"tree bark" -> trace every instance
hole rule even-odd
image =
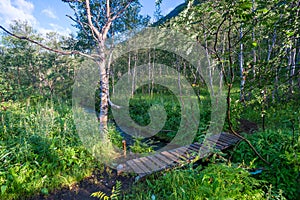
[[[240,64],[239,62],[240,68],[240,76],[241,80],[240,85],[240,101],[243,102],[245,101],[245,98],[244,91],[246,78],[245,73],[244,63],[243,50],[243,41],[242,43],[243,33],[242,25],[241,23],[240,32],[240,53],[239,58]]]

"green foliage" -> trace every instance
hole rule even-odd
[[[0,70],[0,100],[18,100],[25,99],[31,96],[38,96],[51,97],[58,96],[62,98],[70,97],[72,86],[74,79],[77,66],[79,66],[81,59],[74,57],[73,58],[56,54],[52,52],[43,51],[41,48],[27,41],[17,39],[11,36],[4,35],[1,39],[1,43],[4,44],[1,48],[2,53],[0,56],[1,65]],[[55,33],[49,33],[43,42],[41,35],[37,34],[27,23],[22,23],[17,21],[11,25],[11,32],[28,37],[51,47],[59,49],[61,45],[67,45],[68,39],[62,37]]]
[[[108,130],[108,134],[107,132],[110,141],[111,141],[113,145],[119,148],[122,148],[123,147],[122,142],[123,138],[120,133],[116,128],[116,127],[110,124],[109,123]]]
[[[184,199],[188,200],[193,199],[260,199],[264,199],[264,193],[262,189],[258,189],[263,185],[263,182],[251,177],[249,173],[243,169],[238,167],[221,164],[211,164],[203,170],[201,166],[195,169],[179,170],[175,170],[165,173],[157,178],[146,179],[144,183],[135,186],[134,191],[130,194],[126,195],[126,199]],[[143,188],[148,188],[146,192],[144,192]]]
[[[149,153],[155,151],[153,150],[153,146],[150,140],[150,142],[144,142],[143,143],[142,138],[134,138],[134,143],[131,147],[130,145],[130,150],[135,153]]]
[[[58,102],[48,101],[43,104],[32,103],[29,100],[26,105],[20,103],[8,102],[1,103],[1,106],[6,108],[0,110],[0,173],[0,199],[15,199],[28,197],[39,193],[46,194],[53,189],[64,185],[68,186],[90,174],[94,166],[94,159],[83,146],[75,130],[72,112],[67,102],[62,101]]]
[[[290,199],[295,199],[298,194],[298,180],[300,171],[299,168],[299,142],[293,144],[293,137],[291,132],[287,130],[267,130],[264,132],[259,132],[252,135],[246,136],[256,148],[258,152],[272,164],[269,166],[267,166],[260,160],[256,159],[256,155],[250,150],[247,144],[243,143],[240,144],[233,153],[233,162],[239,162],[244,161],[246,166],[251,165],[256,168],[263,166],[264,169],[262,174],[259,175],[258,178],[264,180],[273,185],[275,191],[281,190],[284,196]],[[299,134],[297,137],[297,142],[299,139]]]
[[[150,123],[149,108],[155,105],[160,105],[164,106],[164,110],[166,111],[167,117],[165,124],[161,131],[155,135],[156,137],[167,141],[171,141],[177,133],[180,125],[181,119],[181,107],[178,98],[173,95],[168,91],[164,88],[157,87],[153,94],[142,93],[143,88],[140,88],[134,96],[130,101],[130,116],[140,125],[144,126]],[[209,123],[210,117],[210,110],[211,108],[209,94],[206,90],[203,90],[203,94],[200,99],[201,99],[199,106],[201,111],[200,116],[199,130],[197,134],[197,138],[201,135],[206,132]],[[186,112],[192,113],[195,111],[191,110]],[[189,132],[185,134],[190,134]]]
[[[99,191],[100,192],[95,192],[91,194],[92,197],[96,197],[100,199],[100,200],[104,199],[102,200],[110,200],[108,199],[114,200],[118,200],[120,198],[121,194],[121,189],[122,185],[120,181],[116,181],[116,185],[112,188],[111,195],[109,196],[103,192]]]

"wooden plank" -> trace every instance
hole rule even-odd
[[[140,159],[144,164],[145,166],[151,170],[151,172],[157,171],[161,168],[155,164],[147,157],[141,157]]]
[[[236,136],[231,134],[226,134],[226,137],[231,139],[232,140],[239,140],[241,139]]]
[[[134,172],[134,171],[130,166],[129,168],[128,164],[124,164],[126,163],[118,165],[117,170],[118,175],[123,172],[128,172],[126,173]]]
[[[206,139],[214,143],[218,146],[224,147],[229,145],[228,144],[215,139],[211,139],[210,138]]]
[[[182,148],[178,148],[174,150],[183,156],[188,160],[190,159],[191,153],[192,152],[189,152],[187,147],[180,147]]]
[[[220,137],[217,141],[217,143],[227,147],[227,146],[231,145],[227,143],[220,140]]]
[[[225,143],[230,144],[232,142],[231,139],[227,138],[224,136],[223,136],[219,138],[219,140],[224,142]]]
[[[217,145],[225,147],[229,145],[228,143],[221,142],[219,139],[218,141],[216,137],[215,139],[213,138],[206,138],[209,140],[216,143]]]
[[[187,147],[184,147],[175,149],[174,150],[179,153],[183,156],[187,158],[189,158],[190,154]]]
[[[195,157],[199,155],[200,147],[201,149],[201,144],[197,143],[194,143],[189,146],[192,147],[193,151],[191,151],[190,160],[194,159]]]
[[[177,157],[171,154],[167,151],[163,151],[162,153],[161,151],[161,154],[169,158],[178,163],[181,163],[183,161],[179,161],[181,160]]]
[[[240,140],[238,138],[226,137],[227,138],[223,138],[223,140],[227,140],[230,145],[234,144]]]
[[[220,147],[220,149],[226,148],[228,145],[229,144],[225,144],[220,142],[213,139],[208,138],[206,139],[216,144],[216,147]]]
[[[214,139],[218,139],[218,140],[227,136],[222,135],[214,135],[209,138]]]
[[[165,162],[168,166],[172,164],[173,163],[175,162],[169,158],[168,158],[164,156],[159,153],[155,155],[155,157]]]
[[[196,156],[199,156],[199,159],[203,159],[202,158],[207,156],[210,155],[211,150],[210,147],[204,145],[199,143],[193,143],[196,144],[199,148],[198,152]],[[211,144],[210,142],[209,144]]]
[[[142,169],[132,160],[128,160],[126,163],[133,169],[135,173],[140,174],[147,173]]]
[[[208,138],[215,138],[213,139],[221,137],[223,135],[219,134],[213,134],[208,137],[209,136],[204,137],[207,139]]]
[[[198,151],[201,147],[201,144],[198,144],[194,143],[190,145],[194,147],[197,149]]]
[[[148,156],[148,160],[149,159],[154,162],[157,166],[159,166],[160,169],[163,169],[167,167],[168,165],[169,164],[165,162],[160,160],[161,159],[156,158],[155,156],[151,155],[152,156]]]
[[[172,154],[183,161],[187,161],[188,159],[188,157],[186,157],[179,152],[174,149],[174,150],[167,151]]]
[[[141,158],[136,158],[138,159],[134,159],[131,161],[135,162],[136,165],[146,173],[146,174],[151,173],[151,170],[146,167],[148,166],[144,166],[146,165],[141,161]]]
[[[197,148],[192,145],[194,144],[189,145],[189,146],[188,150],[192,150],[191,153],[199,152],[198,151],[198,149]]]
[[[118,170],[118,173],[126,171],[127,172],[133,171],[141,176],[145,176],[145,175],[171,167],[177,164],[182,164],[188,162],[198,156],[202,158],[212,154],[213,149],[218,149],[222,150],[240,141],[241,139],[231,134],[226,133],[222,132],[224,133],[214,135],[210,137],[206,138],[206,142],[205,145],[201,143],[195,143],[193,144],[175,148],[171,150],[161,152],[154,155],[138,158],[132,160],[128,160],[124,165],[124,168]]]
[[[196,143],[191,144],[198,149],[200,149],[201,145],[202,144]]]
[[[179,148],[173,149],[179,152],[185,156],[188,157],[189,152],[188,151],[188,147],[181,147]]]
[[[222,149],[222,146],[221,146],[217,144],[213,141],[212,141],[207,138],[206,141],[207,145],[206,143],[206,148],[207,147],[212,149],[216,147],[218,149]],[[203,143],[203,147],[205,144],[205,143]]]

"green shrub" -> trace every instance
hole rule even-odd
[[[171,199],[184,199],[188,200],[193,199],[197,200],[204,199],[263,199],[265,194],[262,189],[260,189],[263,183],[250,176],[249,172],[245,171],[244,169],[223,164],[212,164],[201,171],[201,167],[196,168],[195,170],[191,169],[183,170],[175,170],[165,173],[157,178],[153,177],[148,178],[143,184],[136,185],[132,193],[127,195],[125,199],[139,199],[143,200],[150,199],[160,199],[164,200]],[[143,190],[147,187],[147,191]]]
[[[46,194],[53,189],[65,185],[70,185],[86,176],[90,174],[92,170],[95,166],[93,158],[85,149],[76,133],[71,108],[64,102],[58,102],[48,101],[44,104],[31,105],[29,100],[26,105],[18,103],[8,102],[1,103],[7,110],[1,110],[0,117],[0,186],[0,199],[15,199],[28,197],[40,193]]]
[[[299,173],[300,173],[299,166],[299,142],[300,138],[298,137],[297,144],[292,145],[294,140],[293,135],[290,131],[286,130],[267,130],[264,132],[258,132],[252,135],[248,135],[246,136],[261,155],[265,158],[271,163],[269,166],[264,163],[260,160],[256,158],[256,156],[246,143],[242,142],[236,149],[233,153],[233,162],[243,162],[247,166],[251,165],[255,168],[264,168],[263,172],[256,178],[264,180],[273,185],[275,191],[281,190],[284,196],[289,199],[296,199],[299,191],[298,183]]]

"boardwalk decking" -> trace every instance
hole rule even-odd
[[[206,138],[206,142],[202,144],[196,143],[166,151],[160,152],[155,154],[126,161],[125,163],[121,164],[117,167],[118,174],[125,172],[126,173],[136,173],[141,177],[160,171],[170,168],[184,165],[190,162],[196,158],[199,159],[206,157],[212,154],[214,149],[223,150],[237,143],[241,139],[231,134],[222,132],[222,133],[214,135],[208,138]]]

